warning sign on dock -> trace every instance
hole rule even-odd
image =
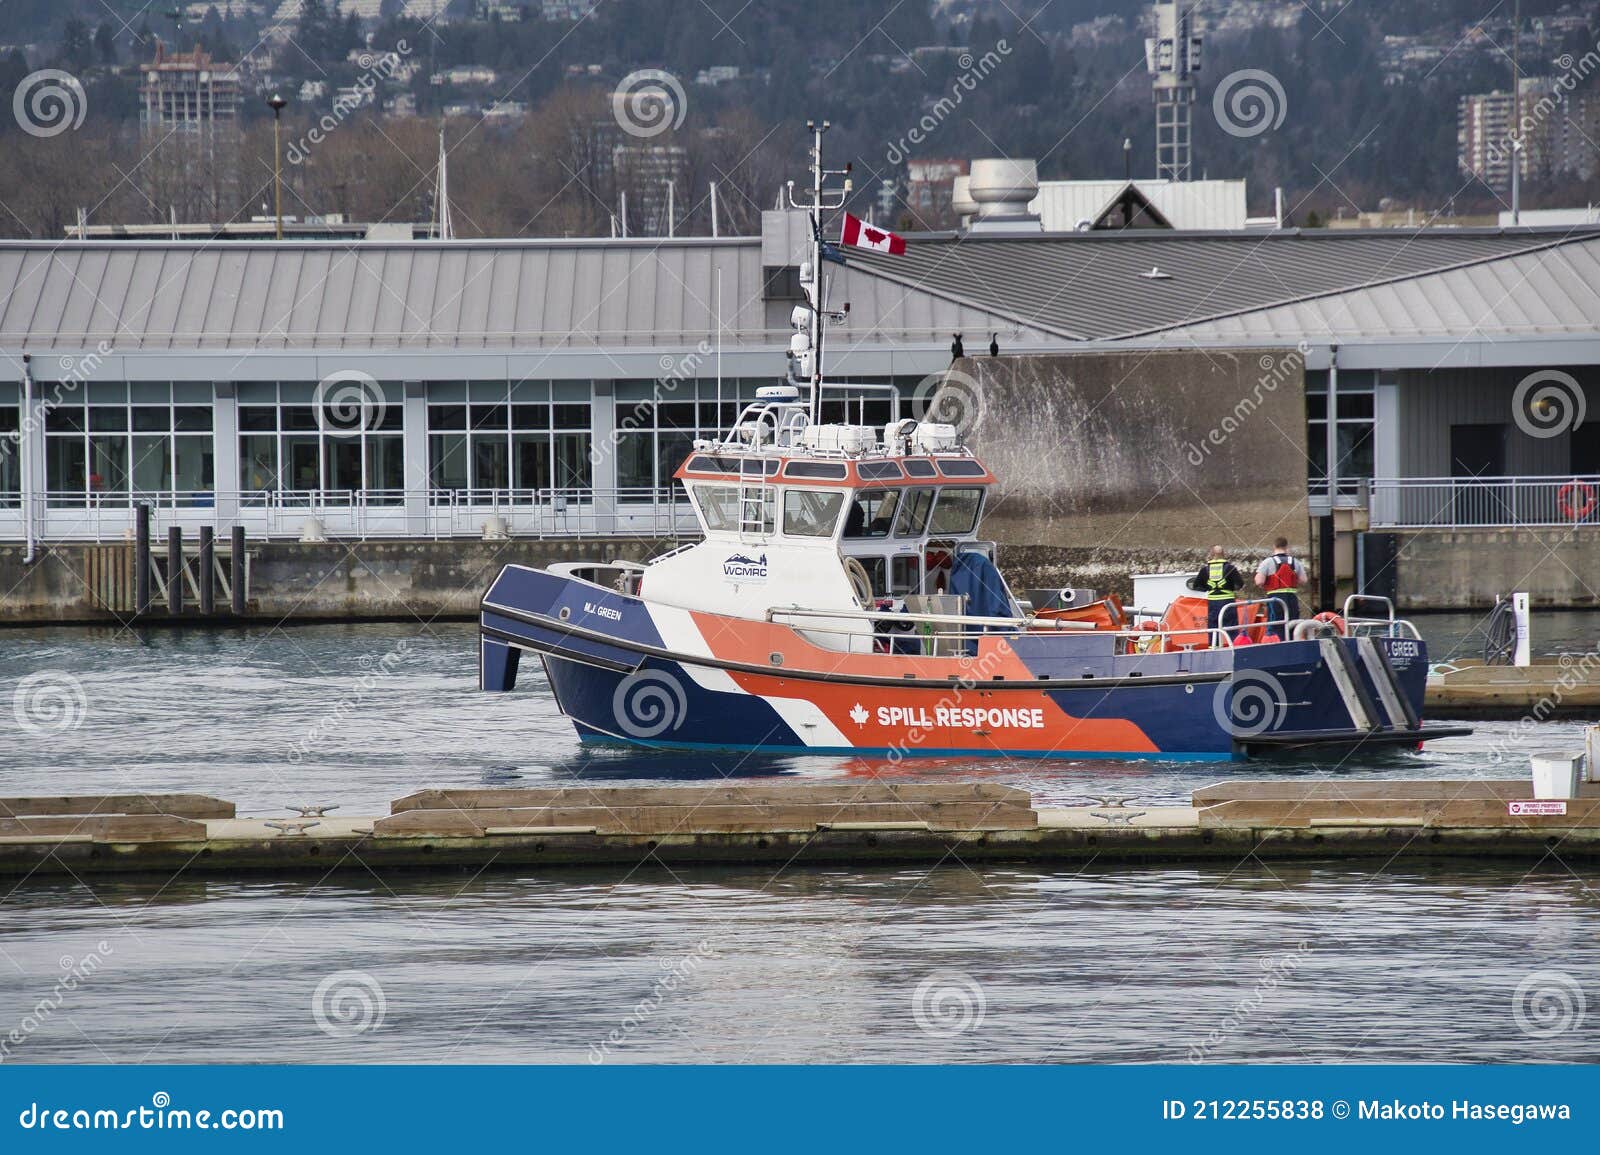
[[[1530,800],[1528,801],[1509,801],[1508,806],[1508,814],[1512,816],[1565,816],[1567,812],[1567,803],[1563,800]]]

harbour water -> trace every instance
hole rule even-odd
[[[1600,895],[1555,853],[1536,869],[1347,871],[1336,864],[1190,869],[974,867],[953,858],[933,869],[665,869],[375,874],[357,869],[315,878],[40,880],[0,885],[0,1022],[1,1060],[14,1062],[335,1061],[1117,1061],[1570,1061],[1600,1058]],[[1517,776],[1530,746],[1506,722],[1379,762],[1236,766],[1100,761],[869,764],[860,760],[715,754],[651,755],[580,747],[532,665],[514,695],[479,694],[471,624],[386,624],[208,631],[18,630],[0,633],[0,690],[32,720],[4,710],[0,794],[198,791],[237,801],[241,813],[284,814],[287,804],[340,804],[346,813],[382,813],[390,799],[425,786],[656,782],[724,777],[827,778],[870,773],[1007,781],[1053,805],[1118,794],[1146,803],[1186,801],[1191,789],[1228,774],[1316,774],[1401,777]],[[1591,651],[1598,628],[1592,615],[1547,615],[1537,620],[1540,653]],[[1436,660],[1473,652],[1477,617],[1427,620]],[[1538,729],[1538,748],[1574,748],[1582,725],[1556,722]]]

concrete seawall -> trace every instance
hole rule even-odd
[[[493,541],[362,541],[307,544],[274,541],[248,543],[251,574],[246,618],[266,620],[473,616],[483,593],[502,566],[513,563],[536,565],[593,559],[642,561],[678,543],[649,537],[611,539],[520,539]],[[31,565],[23,564],[24,550],[18,546],[0,546],[0,617],[7,624],[97,622],[129,618],[131,606],[132,545],[55,544],[43,549]],[[165,605],[153,605],[146,621],[166,618]],[[191,594],[185,620],[200,620]],[[227,620],[226,600],[218,596],[219,619]]]

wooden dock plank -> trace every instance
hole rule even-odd
[[[46,840],[57,837],[79,840],[86,838],[99,842],[145,842],[183,840],[203,840],[208,836],[205,822],[168,815],[67,815],[0,818],[0,836],[10,840],[28,837]]]
[[[374,835],[481,835],[492,829],[534,829],[539,827],[590,828],[601,834],[681,834],[813,830],[820,824],[870,824],[922,823],[935,830],[1001,830],[1034,828],[1039,820],[1034,810],[985,802],[929,803],[839,803],[810,804],[750,804],[567,806],[431,810],[408,810],[376,820]]]
[[[669,806],[783,804],[980,802],[1023,808],[1031,807],[1031,796],[1026,790],[990,783],[888,783],[876,779],[857,782],[776,784],[725,781],[710,785],[698,784],[644,787],[578,786],[539,788],[422,790],[391,802],[391,814],[413,810],[484,809],[595,805],[600,799],[608,806]]]
[[[1199,820],[1201,827],[1301,828],[1347,822],[1364,825],[1423,825],[1431,827],[1571,828],[1600,826],[1600,798],[1568,800],[1565,815],[1510,815],[1508,798],[1480,798],[1476,799],[1315,799],[1294,801],[1263,799],[1240,800],[1220,803],[1200,809]],[[1531,791],[1526,789],[1518,800],[1526,800]]]
[[[147,794],[70,795],[62,796],[0,797],[0,817],[109,814],[142,815],[165,814],[198,819],[232,818],[236,816],[236,804],[204,795],[183,793],[171,794]]]
[[[1250,780],[1217,783],[1192,791],[1192,803],[1199,808],[1234,801],[1284,801],[1389,799],[1397,800],[1503,799],[1510,800],[1531,798],[1531,781],[1525,777],[1520,779],[1444,780],[1304,779],[1300,780]],[[1600,783],[1584,783],[1579,795],[1585,797],[1600,797]]]

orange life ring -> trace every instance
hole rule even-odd
[[[1337,632],[1338,636],[1348,636],[1347,624],[1341,615],[1333,611],[1324,611],[1315,615],[1313,619],[1315,621],[1327,623]]]
[[[1563,485],[1558,491],[1557,500],[1558,511],[1569,520],[1578,521],[1582,520],[1595,510],[1600,501],[1597,497],[1594,488],[1586,483],[1575,481]]]

